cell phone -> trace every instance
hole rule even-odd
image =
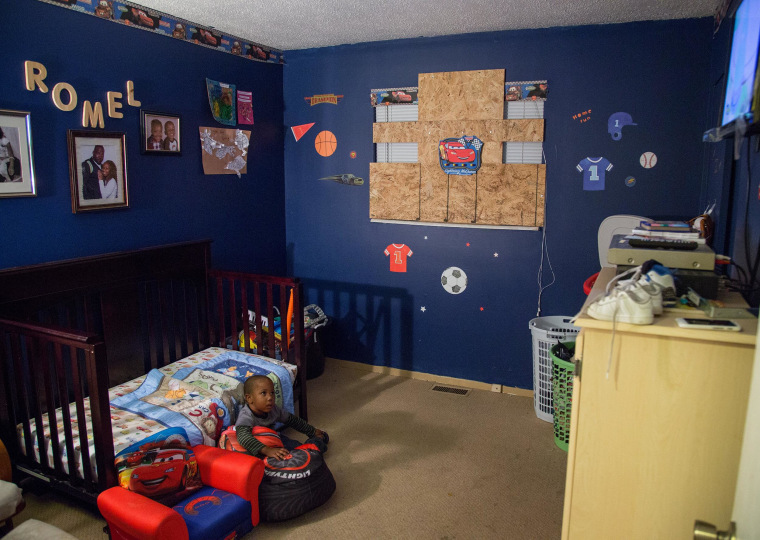
[[[725,319],[712,319],[690,318],[676,318],[676,321],[679,327],[686,328],[720,330],[741,331],[740,325],[733,321]]]

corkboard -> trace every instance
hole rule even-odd
[[[487,70],[419,74],[418,79],[419,120],[424,121],[447,120],[503,120],[505,69]]]
[[[375,219],[418,220],[420,214],[419,210],[420,178],[420,165],[416,163],[370,163],[370,218]]]
[[[544,119],[513,119],[511,120],[462,121],[402,122],[382,122],[373,124],[373,143],[419,142],[423,138],[439,141],[445,138],[463,135],[475,135],[484,142],[542,142],[544,137]]]

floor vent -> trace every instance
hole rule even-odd
[[[433,391],[453,394],[465,396],[469,394],[470,390],[468,389],[456,387],[438,385],[434,385],[431,389]]]

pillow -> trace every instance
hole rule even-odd
[[[168,428],[127,447],[116,456],[115,462],[120,486],[170,506],[188,496],[202,487],[199,469],[195,456],[188,442],[187,434],[183,428]]]

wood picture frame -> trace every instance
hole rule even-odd
[[[109,132],[68,130],[68,146],[72,212],[77,213],[87,211],[128,207],[128,188],[125,134],[120,132]]]
[[[29,112],[0,109],[0,197],[11,197],[36,196],[36,181],[32,153],[32,144]]]
[[[181,117],[175,114],[152,111],[140,110],[140,117],[141,149],[141,154],[168,155],[173,155],[177,156],[181,155]]]

